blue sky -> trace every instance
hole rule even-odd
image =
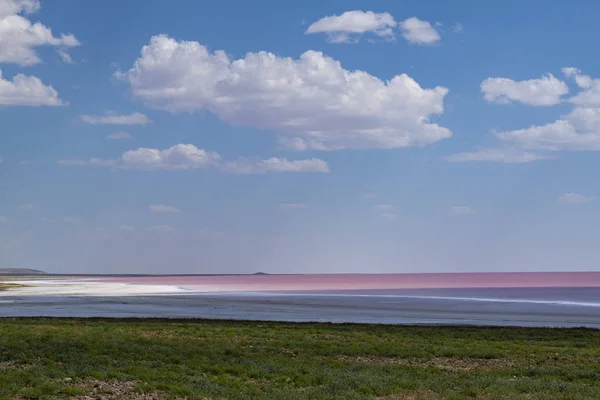
[[[598,208],[597,153],[600,149],[600,63],[593,50],[600,29],[595,21],[600,5],[590,1],[546,1],[543,8],[534,2],[408,1],[248,2],[156,2],[0,0],[0,71],[0,266],[87,273],[407,272],[597,270]]]

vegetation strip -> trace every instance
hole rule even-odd
[[[21,288],[26,286],[26,285],[11,283],[0,282],[0,291],[16,288]]]
[[[369,399],[585,399],[600,398],[600,330],[466,327],[439,327],[225,321],[200,320],[0,318],[0,399]]]

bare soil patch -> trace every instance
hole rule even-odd
[[[505,368],[515,366],[515,361],[507,358],[488,359],[470,358],[462,358],[434,357],[429,359],[411,358],[382,357],[364,356],[351,357],[347,356],[340,356],[335,358],[336,361],[371,364],[378,365],[400,365],[423,366],[431,366],[450,371],[469,371],[478,368]]]
[[[138,383],[131,381],[104,381],[94,380],[81,383],[81,386],[89,390],[89,394],[81,396],[72,397],[71,400],[117,400],[121,399],[126,400],[161,400],[166,398],[164,394],[156,392],[150,393],[140,393],[133,390]]]

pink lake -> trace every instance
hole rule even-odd
[[[325,274],[293,275],[236,275],[202,276],[197,275],[181,276],[141,276],[137,277],[117,276],[95,277],[84,280],[98,282],[117,282],[150,285],[172,285],[187,289],[203,291],[313,291],[336,290],[399,289],[437,288],[516,288],[539,287],[600,287],[600,272],[520,272],[516,273],[433,273],[411,274]]]

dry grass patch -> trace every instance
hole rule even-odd
[[[468,358],[434,357],[429,359],[385,357],[363,356],[349,357],[351,356],[339,356],[334,359],[337,361],[352,363],[379,365],[385,366],[390,365],[424,366],[429,367],[436,367],[444,370],[453,371],[468,371],[479,368],[509,368],[515,366],[516,362],[513,360],[505,358],[490,359]]]
[[[428,390],[417,390],[415,391],[409,391],[395,394],[383,397],[377,397],[378,400],[440,400],[440,395],[432,391]]]
[[[134,391],[134,390],[138,382],[130,381],[104,381],[95,380],[91,381],[82,382],[80,386],[88,391],[88,394],[80,396],[71,397],[72,400],[157,400],[161,400],[166,398],[163,394],[158,392],[146,393],[141,393]]]
[[[26,287],[26,285],[19,284],[13,283],[0,282],[0,291],[11,289],[20,288]]]

